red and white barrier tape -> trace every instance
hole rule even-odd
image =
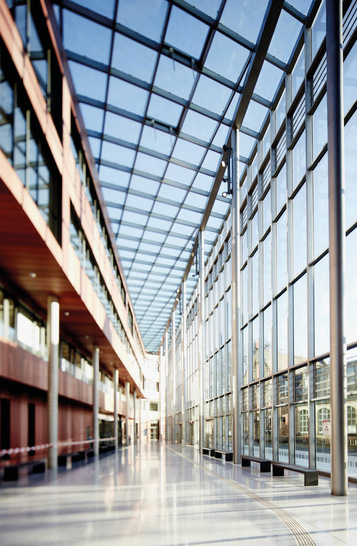
[[[4,455],[14,455],[22,453],[27,453],[31,451],[37,451],[44,450],[49,448],[70,446],[77,445],[108,441],[115,440],[115,437],[111,437],[109,438],[104,438],[96,440],[88,440],[69,442],[49,443],[36,446],[19,447],[15,448],[5,449],[0,451],[0,458]]]

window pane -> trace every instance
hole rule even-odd
[[[270,305],[264,312],[264,376],[272,375],[272,306]]]
[[[285,287],[287,282],[287,216],[285,211],[279,219],[277,223],[276,235],[277,239],[276,246],[276,269],[277,273],[276,284],[276,288],[275,293],[277,293]]]
[[[293,272],[295,278],[306,266],[307,259],[306,248],[306,241],[307,237],[306,232],[306,186],[304,185],[293,199],[293,239],[294,243],[293,264]]]
[[[315,355],[318,355],[329,352],[329,347],[330,343],[329,336],[330,329],[329,310],[329,256],[328,254],[316,264],[314,268],[314,314],[315,336]]]
[[[277,301],[278,328],[278,371],[285,370],[288,366],[288,303],[287,292],[284,293]]]
[[[328,203],[328,183],[327,160],[327,153],[321,160],[313,171],[313,222],[314,226],[313,233],[313,258],[317,257],[328,247],[329,241],[329,231],[328,220],[329,216]]]
[[[307,360],[307,277],[305,275],[294,284],[294,325],[293,329],[294,335],[294,364],[299,364],[299,363]]]
[[[357,322],[357,285],[356,281],[357,261],[357,229],[355,229],[347,236],[346,243],[346,268],[345,291],[345,310],[346,314],[345,325],[345,332],[347,343],[351,343],[357,340],[357,330],[356,326]]]

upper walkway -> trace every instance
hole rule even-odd
[[[357,485],[349,485],[349,497],[333,497],[330,493],[330,480],[320,477],[318,487],[304,487],[302,475],[295,473],[273,478],[270,474],[260,474],[258,468],[246,468],[204,457],[195,449],[153,443],[149,445],[131,446],[88,464],[80,464],[71,470],[49,471],[43,477],[36,475],[25,477],[14,483],[2,483],[0,489],[0,533],[2,546],[15,545],[77,545],[111,545],[160,546],[254,544],[291,546],[296,544],[325,546],[357,543]]]

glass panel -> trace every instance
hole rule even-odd
[[[326,34],[326,10],[325,1],[323,1],[322,5],[314,22],[312,28],[312,58],[314,58]]]
[[[355,347],[347,352],[347,420],[348,442],[348,474],[355,477],[357,473],[357,423],[356,419],[357,383],[357,351]]]
[[[282,10],[273,35],[268,51],[271,54],[286,63],[288,63],[291,52],[291,47],[282,47],[282,44],[295,44],[298,38],[298,36],[303,25],[286,12]]]
[[[153,94],[151,97],[147,114],[149,118],[151,118],[156,121],[160,121],[171,127],[177,127],[183,108],[179,105],[173,102],[166,99]]]
[[[295,414],[295,464],[299,466],[309,467],[309,419],[308,404],[304,405],[299,405],[295,406],[294,410]]]
[[[323,148],[327,142],[327,95],[325,94],[316,110],[313,115],[313,154],[312,160],[314,161]]]
[[[113,55],[111,63],[113,68],[145,81],[151,82],[157,58],[157,53],[154,51],[122,35],[116,33],[114,38]]]
[[[244,65],[248,56],[248,51],[243,47],[218,31],[215,34],[205,63],[205,67],[233,82],[237,82],[238,79],[244,67]],[[224,51],[225,55],[222,55],[222,51]]]
[[[0,67],[0,102],[1,106],[0,111],[0,148],[3,152],[8,160],[12,163],[13,145],[13,122],[14,100],[14,93],[9,83],[5,80],[5,76]]]
[[[354,103],[356,99],[356,90],[357,84],[355,76],[357,72],[357,41],[353,46],[344,62],[343,68],[344,88],[344,113],[346,114]]]
[[[296,63],[292,73],[292,95],[291,99],[293,100],[295,97],[302,84],[305,80],[305,49],[303,48]]]
[[[287,215],[285,211],[279,219],[277,223],[276,236],[277,236],[276,253],[275,260],[276,258],[276,288],[275,293],[277,293],[285,287],[287,283]]]
[[[243,453],[245,454],[249,454],[249,414],[248,412],[243,414]]]
[[[288,443],[289,433],[289,421],[288,406],[278,407],[278,461],[289,462],[289,447]]]
[[[303,132],[293,149],[292,155],[293,163],[292,167],[293,179],[293,191],[294,191],[305,174],[306,172],[306,151],[305,130]]]
[[[315,403],[315,416],[316,424],[315,422],[316,438],[315,437],[316,445],[316,468],[319,470],[330,472],[331,468],[330,445],[330,423],[331,419],[330,400],[322,400]]]
[[[254,255],[251,260],[252,282],[252,314],[254,315],[258,312],[259,308],[259,252],[257,251]]]
[[[109,59],[111,40],[111,31],[103,26],[96,23],[65,9],[63,11],[63,40],[65,48],[78,54],[105,64],[109,64]]]
[[[119,79],[111,75],[109,83],[108,102],[111,105],[124,110],[138,114],[142,116],[144,115],[149,94],[147,91]]]
[[[246,385],[248,384],[248,327],[245,327],[242,332],[243,342],[243,384]]]
[[[357,261],[357,229],[355,229],[347,236],[346,243],[346,267],[345,290],[345,332],[347,343],[351,343],[357,340],[357,331],[356,327],[357,321],[357,285],[356,281]]]
[[[272,410],[267,408],[264,412],[265,418],[265,452],[263,456],[268,459],[271,460],[273,459],[272,440]]]
[[[346,229],[355,223],[357,219],[357,185],[356,181],[357,165],[356,143],[357,141],[357,114],[355,113],[345,127],[345,133],[344,137],[345,147],[345,190],[346,194],[345,203],[346,225]]]
[[[265,377],[272,374],[272,306],[270,305],[264,312],[264,375]]]
[[[260,412],[258,411],[254,411],[253,414],[253,455],[259,457],[260,455]]]
[[[285,293],[277,299],[278,329],[278,371],[285,370],[288,366],[288,305],[287,292],[283,292]]]
[[[173,6],[165,36],[165,42],[194,58],[199,59],[201,55],[202,50],[206,37],[208,33],[209,27],[194,17],[175,6]]]
[[[228,99],[230,98],[232,91],[228,88],[203,75],[201,75],[198,82],[192,101],[195,104],[217,114],[221,115],[226,107]]]
[[[307,309],[307,277],[305,275],[294,284],[294,325],[293,329],[294,341],[294,364],[299,364],[299,363],[307,360],[307,318],[308,314]]]
[[[135,3],[130,0],[120,0],[118,8],[117,18],[117,22],[132,29],[160,43],[162,37],[165,18],[168,6],[167,0],[150,0],[150,3],[145,0],[136,0]]]
[[[329,256],[328,254],[316,264],[314,268],[314,306],[315,344],[315,355],[318,355],[329,352],[330,344],[329,334],[330,328],[329,303]]]
[[[254,381],[260,378],[259,369],[259,317],[253,321],[253,333],[252,346],[253,344],[252,353],[253,357],[252,355],[253,360],[252,364],[253,374],[253,381]]]
[[[271,225],[272,218],[271,207],[271,191],[269,190],[264,198],[263,203],[263,235]]]
[[[230,28],[242,36],[254,43],[258,37],[265,13],[266,7],[264,3],[259,0],[252,0],[248,3],[245,2],[240,5],[237,11],[237,5],[235,0],[227,0],[221,19],[221,23]]]
[[[263,274],[264,278],[263,291],[264,291],[263,298],[263,302],[264,304],[268,303],[271,299],[272,295],[272,271],[271,267],[272,265],[271,260],[272,260],[271,237],[271,233],[269,233],[263,243]]]
[[[307,260],[307,236],[306,229],[307,231],[306,220],[306,186],[304,185],[294,198],[292,203],[293,217],[293,240],[294,244],[293,261],[293,272],[295,278],[302,270],[306,268]]]
[[[313,233],[313,257],[316,258],[328,247],[329,241],[328,235],[329,231],[328,222],[329,215],[328,204],[328,182],[327,159],[327,155],[326,153],[314,170],[313,173],[313,222],[314,226]]]
[[[273,101],[276,92],[280,82],[283,76],[284,72],[265,60],[260,72],[254,91],[255,94],[259,95],[269,101]],[[279,128],[281,124],[277,124],[277,128]]]
[[[285,163],[275,180],[276,184],[276,205],[275,216],[277,215],[285,204],[287,199],[287,190],[286,169],[286,165]]]

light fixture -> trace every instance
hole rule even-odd
[[[69,316],[70,313],[67,311],[63,314],[66,316]]]
[[[227,190],[222,192],[222,196],[225,198],[233,193],[232,191],[231,174],[231,156],[232,148],[229,147],[225,145],[223,147],[224,152],[227,154],[227,163],[223,160],[222,162],[222,166],[228,165],[228,170],[226,178],[222,178],[222,181],[227,182]]]
[[[31,278],[36,278],[37,276],[38,275],[34,272],[30,272],[29,275]]]

